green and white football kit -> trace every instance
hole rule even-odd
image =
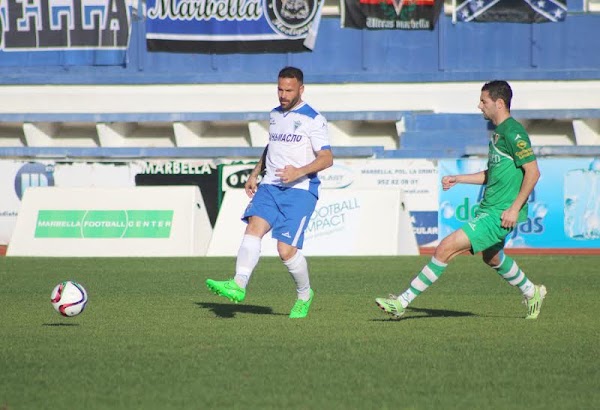
[[[492,268],[509,284],[519,288],[523,295],[527,310],[526,319],[537,319],[547,290],[543,285],[534,285],[516,263],[513,259],[503,253],[506,237],[514,228],[502,228],[502,213],[510,208],[519,195],[524,177],[523,165],[536,160],[528,134],[520,123],[510,117],[497,126],[489,144],[489,153],[485,193],[474,218],[460,228],[469,239],[472,253],[488,250],[497,251],[500,263]],[[418,296],[436,282],[446,269],[447,263],[437,260],[434,256],[412,280],[409,287],[400,295],[391,295],[387,298],[376,298],[376,305],[385,312],[397,318],[405,314],[407,306]],[[528,206],[526,202],[520,210],[517,221],[522,222],[527,219]]]
[[[520,191],[524,174],[521,166],[536,159],[528,134],[521,124],[510,116],[505,121],[498,125],[489,143],[487,178],[486,187],[483,198],[473,219],[461,227],[471,242],[473,254],[488,249],[503,249],[505,237],[513,230],[501,227],[501,218],[502,212],[509,208],[513,203]],[[526,202],[519,212],[518,223],[527,220],[528,206]]]

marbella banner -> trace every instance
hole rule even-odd
[[[125,61],[131,30],[131,0],[63,0],[59,1],[43,0],[1,0],[0,8],[0,66],[25,65],[122,65]]]
[[[61,188],[53,186],[27,188],[23,198],[13,234],[7,250],[7,256],[125,257],[138,257],[205,256],[212,234],[201,192],[197,186],[139,187],[106,188],[94,187]]]
[[[418,30],[433,30],[438,18],[444,2],[443,0],[340,0],[341,16],[341,26],[345,28],[370,29],[376,30],[385,29]]]
[[[208,1],[188,0],[147,0],[146,25],[146,42],[148,51],[207,53],[253,53],[276,52],[296,52],[313,50],[324,0],[212,0]]]
[[[464,22],[505,22],[528,23],[560,22],[565,20],[567,13],[567,7],[566,0],[545,0],[541,1],[533,0],[454,0],[453,17],[453,22],[459,21]]]

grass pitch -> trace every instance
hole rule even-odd
[[[600,365],[599,330],[600,256],[515,256],[518,263],[534,282],[546,284],[549,293],[538,321],[524,321],[525,310],[518,290],[509,286],[477,257],[462,256],[455,259],[437,283],[414,302],[403,320],[391,320],[375,306],[374,298],[403,290],[429,257],[404,257],[308,258],[315,297],[309,318],[295,321],[287,317],[295,299],[294,284],[278,258],[262,258],[250,284],[245,303],[236,305],[208,292],[204,284],[206,278],[225,279],[231,276],[235,261],[231,258],[133,259],[0,258],[0,410],[57,408],[120,409],[581,409],[600,408]],[[66,278],[81,282],[90,294],[87,309],[79,317],[63,318],[54,311],[49,301],[52,288]]]

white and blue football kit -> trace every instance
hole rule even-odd
[[[278,240],[301,249],[303,244],[305,230],[316,205],[320,189],[320,181],[316,173],[304,176],[290,183],[283,183],[275,171],[289,165],[300,168],[314,161],[316,157],[316,152],[326,149],[331,149],[329,141],[327,123],[326,119],[309,105],[303,102],[292,110],[284,111],[280,106],[270,112],[269,141],[265,162],[266,172],[252,200],[246,209],[242,219],[247,222],[249,216],[258,216],[267,221],[272,229],[272,236]]]

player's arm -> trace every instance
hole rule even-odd
[[[501,217],[502,221],[502,226],[506,228],[512,228],[517,225],[518,217],[519,212],[528,199],[540,177],[540,171],[536,160],[523,164],[522,167],[524,175],[520,190],[516,198],[511,206],[503,212]]]
[[[442,177],[442,182],[443,190],[447,190],[459,183],[468,184],[473,184],[482,185],[487,182],[487,169],[473,174],[450,175]]]
[[[245,184],[245,189],[246,193],[249,197],[253,197],[257,189],[258,185],[258,176],[264,172],[266,165],[266,157],[268,146],[267,144],[258,162],[250,174],[248,179]]]
[[[290,183],[308,174],[313,174],[328,168],[333,165],[333,154],[330,148],[327,147],[316,152],[316,157],[313,161],[306,165],[298,168],[291,165],[287,165],[282,169],[278,169],[275,175],[279,176],[284,183]]]

